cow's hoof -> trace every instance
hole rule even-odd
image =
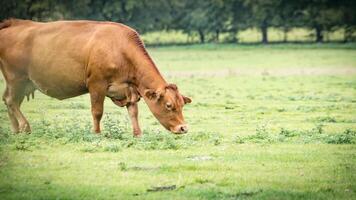
[[[99,135],[101,132],[100,128],[99,130],[93,130],[94,133]]]
[[[19,126],[19,132],[24,133],[26,133],[30,134],[31,133],[31,129],[29,124],[25,123],[25,124]]]
[[[136,132],[135,130],[133,133],[133,136],[136,138],[138,138],[142,136],[142,132],[140,131]]]
[[[11,130],[13,134],[18,134],[20,131],[18,126],[16,127],[11,127]]]

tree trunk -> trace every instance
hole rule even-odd
[[[283,37],[283,41],[285,44],[288,40],[288,34],[289,30],[288,27],[284,27],[283,32],[284,33]]]
[[[200,41],[200,43],[205,43],[205,36],[203,31],[202,30],[198,30]]]
[[[268,44],[268,26],[265,24],[264,23],[261,27],[262,39],[262,43],[266,44],[267,42]]]
[[[323,42],[323,38],[322,29],[320,26],[316,26],[315,28],[316,36],[316,42],[321,43]]]
[[[215,32],[216,32],[216,38],[215,39],[217,43],[219,43],[219,39],[220,31],[218,28]]]

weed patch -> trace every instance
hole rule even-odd
[[[118,152],[122,149],[121,148],[118,144],[112,143],[113,144],[108,144],[104,147],[104,151],[109,152],[115,152],[113,153]]]
[[[322,117],[318,117],[312,120],[319,123],[335,123],[338,121],[333,117],[329,116],[326,116]]]
[[[325,142],[331,144],[356,144],[356,131],[350,129],[346,129],[343,133],[339,134],[331,135],[327,135],[325,138]]]
[[[247,137],[242,138],[238,141],[235,142],[245,143],[241,141],[243,141],[255,143],[271,143],[276,141],[276,138],[271,134],[267,131],[266,126],[268,125],[264,124],[260,124],[262,125],[257,126],[255,134],[246,136]]]
[[[278,142],[301,143],[315,143],[338,144],[356,144],[356,131],[351,129],[346,129],[341,133],[325,133],[324,128],[324,124],[317,124],[309,130],[292,130],[284,128],[281,128],[278,134],[276,134],[267,131],[265,125],[258,126],[255,134],[243,137],[244,136],[236,136],[232,142],[239,144],[248,143],[274,143]]]

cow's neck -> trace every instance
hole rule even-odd
[[[152,89],[156,90],[163,87],[167,84],[163,77],[158,70],[155,65],[153,61],[149,58],[147,59],[142,59],[140,63],[135,67],[136,69],[136,84],[141,95],[143,95],[145,90],[148,89]]]

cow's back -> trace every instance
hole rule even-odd
[[[108,46],[112,45],[114,39],[113,34],[122,30],[117,24],[87,21],[62,21],[46,23],[41,23],[23,20],[13,20],[9,27],[0,30],[0,58],[5,66],[14,73],[25,73],[38,89],[50,96],[61,99],[67,98],[79,95],[87,92],[86,82],[87,72],[86,68],[90,59],[97,49],[104,49]],[[106,54],[111,52],[102,52]],[[94,55],[98,57],[101,55]]]

